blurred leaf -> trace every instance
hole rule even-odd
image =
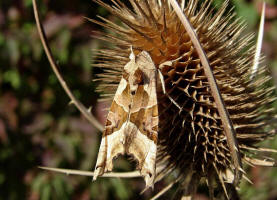
[[[238,16],[242,17],[243,20],[245,20],[248,28],[253,28],[257,23],[259,19],[259,16],[256,9],[255,8],[253,3],[248,3],[247,1],[241,0],[233,0]]]
[[[41,196],[41,200],[48,200],[52,198],[50,198],[51,196],[51,185],[47,183],[43,186]]]
[[[90,70],[91,68],[91,51],[89,49],[91,48],[84,46],[86,47],[81,48],[81,55],[82,65],[85,70]]]
[[[73,92],[74,96],[78,99],[80,99],[81,95],[80,91],[78,90],[73,90]]]
[[[58,82],[58,80],[54,73],[53,73],[49,75],[48,81],[50,85],[56,85]]]
[[[43,185],[44,184],[45,176],[44,174],[40,173],[41,174],[37,175],[35,179],[33,180],[32,185],[32,189],[35,191],[39,192]]]
[[[0,185],[2,185],[5,180],[5,175],[2,173],[0,173]]]
[[[27,7],[31,7],[32,5],[32,0],[24,0],[24,6]]]
[[[61,64],[65,64],[68,59],[69,51],[69,45],[71,38],[71,32],[69,30],[65,29],[64,28],[58,36],[55,43],[55,48],[53,48],[53,50],[54,54],[58,55],[58,59]]]
[[[43,50],[42,45],[37,41],[39,40],[32,40],[31,43],[33,58],[34,56],[35,61],[39,61],[41,58],[41,54],[42,56]]]
[[[13,150],[11,149],[6,148],[4,149],[2,148],[0,152],[0,160],[4,160],[13,155]]]
[[[68,194],[67,196],[68,192],[67,189],[68,187],[66,183],[64,182],[62,177],[60,176],[56,176],[54,180],[53,181],[53,186],[55,189],[57,196],[58,199],[66,199],[68,198]]]
[[[2,46],[3,45],[5,40],[4,37],[0,31],[0,46]]]
[[[17,70],[12,70],[14,69],[7,71],[6,71],[3,76],[3,81],[11,84],[14,89],[18,89],[20,87],[21,81],[20,76]]]
[[[127,189],[129,188],[125,186],[122,180],[123,179],[116,179],[112,178],[111,180],[112,186],[113,187],[116,194],[117,197],[118,195],[118,198],[123,200],[124,199],[129,199],[130,195],[130,190]]]
[[[7,46],[8,56],[9,54],[10,60],[12,65],[16,65],[16,64],[18,61],[20,57],[19,45],[17,40],[13,38],[9,37],[6,42]]]

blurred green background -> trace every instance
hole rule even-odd
[[[50,67],[38,37],[34,20],[31,0],[0,0],[0,7],[0,200],[13,199],[43,200],[56,199],[148,199],[166,185],[166,180],[156,184],[154,192],[148,191],[142,195],[138,195],[144,187],[144,181],[140,178],[124,180],[115,178],[100,178],[95,182],[91,183],[91,178],[78,176],[67,176],[62,174],[52,173],[38,169],[37,166],[46,166],[85,170],[93,170],[98,151],[101,134],[93,127],[87,121],[74,106],[68,105],[69,100],[59,84]],[[98,49],[104,45],[93,37],[92,31],[105,31],[100,27],[89,22],[83,17],[95,18],[97,14],[110,19],[114,18],[105,10],[89,0],[54,1],[46,0],[38,0],[39,9],[54,56],[66,81],[78,99],[88,107],[93,106],[92,112],[101,122],[105,122],[105,113],[103,109],[107,104],[97,102],[99,94],[95,92],[96,85],[91,81],[100,70],[90,67],[94,61],[92,49]],[[250,178],[253,182],[253,186],[244,180],[240,191],[242,199],[269,200],[277,199],[277,169],[256,167],[248,169]],[[262,50],[266,57],[266,63],[275,83],[277,84],[277,0],[267,0],[268,6],[266,10],[265,36]],[[261,1],[255,0],[231,0],[230,4],[235,6],[235,10],[248,24],[248,31],[253,31],[257,33],[261,8]],[[135,167],[123,158],[116,162],[116,171],[127,171]],[[263,146],[277,149],[277,136],[274,140],[264,142]],[[175,192],[171,191],[160,199],[167,199]],[[215,0],[215,6],[220,5],[224,0]],[[199,195],[198,199],[208,199],[203,195]],[[276,160],[277,155],[272,155]],[[205,191],[200,188],[200,193]]]

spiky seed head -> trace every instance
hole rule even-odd
[[[156,66],[167,61],[171,61],[182,57],[171,65],[162,68],[167,93],[181,106],[181,111],[159,88],[158,93],[159,115],[159,144],[157,165],[159,169],[156,182],[175,169],[183,186],[182,195],[194,195],[201,178],[207,181],[212,197],[214,183],[218,183],[219,187],[226,189],[224,182],[232,180],[234,167],[218,111],[210,91],[210,87],[198,55],[188,35],[174,11],[166,0],[130,0],[131,8],[128,7],[119,0],[113,1],[113,6],[104,3],[100,0],[94,0],[120,19],[122,23],[118,25],[106,19],[101,18],[102,22],[91,20],[111,30],[113,34],[98,37],[114,45],[112,48],[100,50],[97,54],[102,57],[97,66],[103,68],[103,73],[98,77],[102,82],[98,89],[106,94],[106,99],[112,98],[118,85],[123,67],[129,61],[130,47],[131,45],[136,55],[143,50],[149,52]],[[183,11],[194,28],[207,55],[217,82],[235,129],[243,164],[258,164],[259,160],[250,158],[257,143],[276,133],[269,121],[274,118],[274,112],[271,108],[273,88],[268,87],[269,76],[264,73],[264,68],[260,68],[258,74],[254,80],[250,82],[251,67],[255,49],[251,43],[254,34],[243,35],[244,26],[235,19],[235,13],[225,11],[228,5],[227,0],[217,12],[211,6],[212,0],[201,4],[198,0],[189,0],[185,6],[181,1]]]

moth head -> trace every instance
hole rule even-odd
[[[129,83],[130,87],[130,91],[133,96],[135,94],[137,89],[139,85],[143,85],[144,83],[144,74],[142,70],[136,64],[134,60],[132,60],[126,65],[125,65],[123,74],[123,78]]]

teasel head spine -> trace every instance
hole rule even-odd
[[[159,181],[174,170],[178,172],[178,180],[181,184],[180,195],[193,195],[196,191],[200,180],[204,179],[208,184],[211,196],[213,196],[213,188],[214,182],[226,192],[235,190],[231,184],[225,183],[232,179],[234,166],[216,104],[210,90],[210,86],[196,50],[192,43],[191,39],[174,11],[168,2],[164,0],[159,1],[153,0],[130,0],[131,9],[119,0],[115,0],[111,6],[99,0],[94,0],[123,22],[119,25],[100,17],[100,21],[92,20],[91,21],[111,30],[114,34],[104,34],[97,37],[115,46],[111,48],[99,50],[97,55],[102,58],[95,66],[103,68],[103,72],[99,76],[100,84],[98,90],[105,93],[105,100],[111,100],[121,77],[123,66],[129,61],[130,45],[134,49],[135,55],[144,50],[148,52],[157,67],[162,63],[180,58],[170,66],[165,66],[161,71],[164,78],[167,93],[182,107],[180,111],[160,89],[158,90],[159,116],[160,123],[159,128],[159,143],[156,181]],[[258,149],[257,143],[275,135],[275,126],[271,123],[276,112],[272,107],[274,87],[267,87],[271,77],[266,73],[265,67],[260,68],[254,80],[250,79],[255,49],[252,42],[254,34],[242,34],[246,26],[240,22],[233,11],[227,11],[228,1],[224,2],[222,6],[216,11],[211,7],[212,1],[205,1],[201,3],[197,0],[190,0],[187,2],[181,1],[180,5],[196,32],[210,63],[220,91],[234,126],[242,160],[244,164],[253,165],[277,165],[273,162],[251,158]]]

